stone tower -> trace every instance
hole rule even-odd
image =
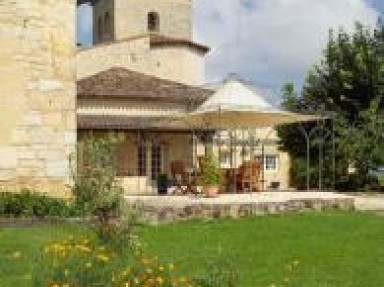
[[[75,104],[76,100],[75,85],[75,23],[76,0],[0,0],[0,7],[0,95],[1,99],[0,104],[0,188],[8,188],[12,190],[23,187],[28,187],[41,192],[50,192],[54,194],[62,194],[70,178],[68,158],[75,151],[76,137],[76,127]]]
[[[77,56],[77,72],[78,80],[114,67],[119,67],[170,80],[191,85],[202,85],[205,81],[205,56],[209,51],[209,47],[192,41],[192,0],[94,0],[90,2],[93,7],[93,23],[94,45],[90,47],[80,47]],[[88,0],[78,0],[84,2]]]
[[[143,35],[148,33],[157,33],[167,37],[186,40],[191,40],[192,31],[191,0],[99,0],[94,2],[93,31],[95,44],[104,42],[117,41]]]

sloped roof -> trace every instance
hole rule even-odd
[[[100,99],[107,100],[111,99],[153,101],[176,102],[196,104],[201,103],[214,92],[210,90],[179,83],[173,81],[167,80],[118,67],[115,67],[77,81],[77,95],[78,99]]]
[[[194,48],[204,53],[207,53],[210,49],[209,47],[198,43],[183,39],[170,37],[159,34],[150,34],[150,43],[151,47],[162,46],[186,46],[192,48]]]
[[[171,37],[156,33],[145,33],[141,34],[116,40],[114,40],[98,43],[94,45],[88,46],[79,46],[78,49],[80,51],[85,51],[93,49],[96,49],[100,47],[112,45],[119,43],[129,42],[139,40],[137,39],[149,38],[149,44],[151,48],[171,46],[175,46],[193,48],[205,54],[205,53],[209,52],[210,48],[208,46],[197,43],[187,39],[177,38]]]

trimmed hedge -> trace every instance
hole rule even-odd
[[[40,218],[47,217],[76,217],[84,215],[83,209],[70,202],[67,202],[62,199],[54,198],[25,190],[19,193],[5,192],[0,192],[0,217],[10,218],[11,217],[23,218],[36,217]]]

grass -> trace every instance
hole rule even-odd
[[[317,287],[363,287],[382,286],[384,281],[384,218],[374,214],[360,213],[310,213],[272,216],[235,220],[222,220],[206,222],[192,222],[154,227],[144,227],[140,229],[140,234],[145,247],[148,251],[158,255],[161,261],[175,263],[183,274],[195,276],[206,272],[207,263],[219,259],[224,259],[233,263],[238,271],[240,279],[239,287],[248,287],[269,286],[273,283],[283,282],[285,265],[295,260],[301,261],[288,286]],[[39,249],[48,242],[69,234],[78,234],[90,231],[77,226],[53,226],[28,229],[10,228],[0,230],[0,256],[4,256],[20,250],[22,257],[10,264],[5,265],[0,257],[0,285],[6,287],[20,286],[27,287],[30,279],[34,260]]]

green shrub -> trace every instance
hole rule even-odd
[[[220,172],[219,165],[218,161],[216,157],[212,155],[208,155],[205,160],[204,163],[203,177],[203,181],[206,186],[216,186],[220,184]]]
[[[73,193],[76,203],[81,206],[103,223],[108,223],[109,220],[119,217],[120,206],[123,196],[123,191],[116,181],[116,171],[115,164],[116,150],[121,140],[111,136],[98,138],[92,137],[87,139],[83,144],[81,152],[85,161],[81,166],[73,168],[73,178],[74,182]]]
[[[134,206],[128,205],[125,199],[123,190],[116,180],[116,150],[123,139],[118,137],[110,136],[105,137],[91,137],[85,140],[81,151],[85,162],[73,172],[74,185],[73,189],[73,193],[76,203],[81,206],[91,214],[96,220],[94,226],[97,233],[101,240],[116,251],[121,252],[126,248],[138,250],[139,245],[133,230],[138,223],[138,209]]]
[[[83,215],[85,213],[72,202],[68,202],[62,199],[54,198],[41,194],[32,192],[27,190],[24,190],[19,193],[7,192],[0,192],[0,217],[17,217],[15,218],[24,217],[36,217],[40,218],[47,217],[75,217]]]

